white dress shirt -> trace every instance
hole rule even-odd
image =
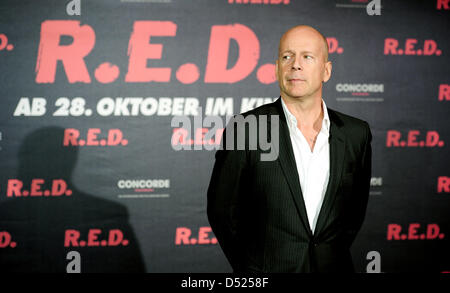
[[[322,98],[322,103],[324,114],[321,129],[317,137],[316,142],[312,151],[305,137],[297,126],[297,120],[294,115],[290,112],[282,98],[282,104],[287,123],[289,127],[290,135],[302,192],[307,212],[308,220],[313,234],[328,184],[330,171],[329,148],[329,136],[330,122],[326,105]]]

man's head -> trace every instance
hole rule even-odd
[[[276,73],[282,97],[293,99],[315,97],[321,98],[322,92],[322,82],[327,82],[331,75],[332,64],[328,59],[328,45],[326,39],[320,32],[309,26],[302,25],[291,28],[281,37],[279,45],[278,58],[276,62]]]

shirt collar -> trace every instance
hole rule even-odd
[[[285,103],[283,99],[283,98],[280,97],[282,104],[283,110],[286,117],[286,119],[290,128],[297,128],[297,120],[294,115],[290,112]],[[330,124],[330,120],[328,115],[328,111],[324,100],[322,98],[322,106],[324,110],[324,115],[322,123],[322,127],[320,131],[323,132],[328,135],[329,134]]]

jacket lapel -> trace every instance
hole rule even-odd
[[[342,124],[333,111],[327,107],[330,120],[330,133],[329,137],[330,151],[330,176],[323,202],[319,214],[318,220],[315,229],[314,235],[318,235],[323,230],[326,220],[335,200],[338,186],[342,176],[343,163],[345,154],[345,136],[339,128]],[[274,102],[277,114],[280,118],[279,129],[279,162],[288,183],[296,207],[305,229],[311,238],[314,233],[312,233],[307,215],[306,208],[300,184],[295,158],[292,147],[289,130],[281,103],[281,98]]]
[[[345,155],[345,136],[339,128],[341,124],[337,117],[335,115],[333,110],[330,110],[327,106],[330,120],[330,134],[329,138],[330,150],[330,176],[329,181],[319,215],[315,229],[315,235],[319,235],[321,231],[325,228],[325,224],[336,197],[336,192],[342,177],[343,163]]]
[[[288,184],[295,204],[302,221],[305,229],[310,237],[312,236],[312,232],[310,228],[303,196],[301,188],[295,159],[293,151],[288,127],[281,103],[281,96],[275,103],[279,117],[279,142],[278,159]]]

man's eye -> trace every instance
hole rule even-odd
[[[310,55],[305,55],[305,59],[311,59],[314,58]]]
[[[287,55],[282,57],[284,60],[288,60],[292,57]]]

